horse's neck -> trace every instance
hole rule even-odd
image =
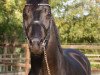
[[[51,75],[64,75],[65,74],[65,61],[64,61],[63,52],[62,52],[61,46],[60,46],[60,43],[58,42],[59,40],[56,37],[53,38],[52,36],[52,39],[50,41],[48,45],[48,49],[47,50],[48,63],[49,63],[50,70],[52,74]],[[53,35],[52,35],[53,36]],[[62,71],[61,71],[62,70]]]
[[[65,70],[66,66],[65,68],[65,63],[63,55],[59,49],[62,49],[58,47],[60,46],[53,45],[56,47],[51,47],[51,49],[49,50],[52,50],[47,52],[48,58],[49,67],[51,72],[51,75],[63,75],[67,73],[65,73],[66,71]]]
[[[68,66],[66,62],[65,61],[63,54],[60,52],[58,52],[57,56],[57,60],[58,66],[57,64],[58,68],[58,75],[66,75],[67,70],[66,67],[67,66]]]
[[[62,73],[60,73],[61,72],[60,69],[63,69],[63,67],[62,67],[65,63],[64,62],[63,54],[62,54],[63,53],[60,46],[60,43],[58,37],[57,29],[56,27],[54,21],[51,21],[51,26],[50,26],[50,38],[49,38],[48,46],[46,51],[47,52],[48,64],[49,64],[49,67],[51,72],[51,75],[64,75]],[[60,72],[59,71],[60,71]],[[60,74],[59,74],[60,73]]]
[[[41,68],[42,64],[42,59],[43,61],[42,56],[43,55],[39,56],[36,56],[32,54],[31,55],[31,68],[30,75],[32,74],[33,75],[40,75]]]

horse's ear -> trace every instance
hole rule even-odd
[[[26,9],[26,5],[23,10],[23,20],[27,19]]]
[[[27,10],[28,12],[29,6],[25,5],[25,6],[23,10],[23,19],[26,20],[28,19]]]
[[[25,5],[24,9],[23,10],[23,19],[25,20],[29,19],[28,18],[29,15],[30,17],[32,10],[33,7],[29,5]]]

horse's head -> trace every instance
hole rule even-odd
[[[35,54],[39,54],[43,53],[42,49],[41,48],[43,47],[41,47],[45,40],[46,41],[47,40],[49,32],[50,24],[51,12],[49,4],[39,4],[34,7],[34,5],[30,4],[26,4],[23,12],[23,16],[24,26],[25,32],[29,42],[29,47],[32,53],[33,52]]]

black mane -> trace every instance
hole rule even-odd
[[[26,3],[29,4],[33,4],[36,5],[34,4],[44,3],[48,3],[48,0],[27,0]]]
[[[62,53],[62,50],[59,37],[59,32],[56,25],[54,21],[54,19],[52,20],[55,33],[58,45],[58,47],[61,53]]]

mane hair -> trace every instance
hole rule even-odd
[[[29,4],[36,4],[41,2],[41,0],[27,0],[26,3]]]
[[[54,20],[54,18],[52,18],[52,22],[54,29],[55,34],[56,36],[58,47],[61,53],[62,53],[62,50],[59,37],[59,32]]]
[[[41,3],[49,3],[49,1],[47,0],[27,0],[26,2],[27,4],[31,4],[35,5]]]

